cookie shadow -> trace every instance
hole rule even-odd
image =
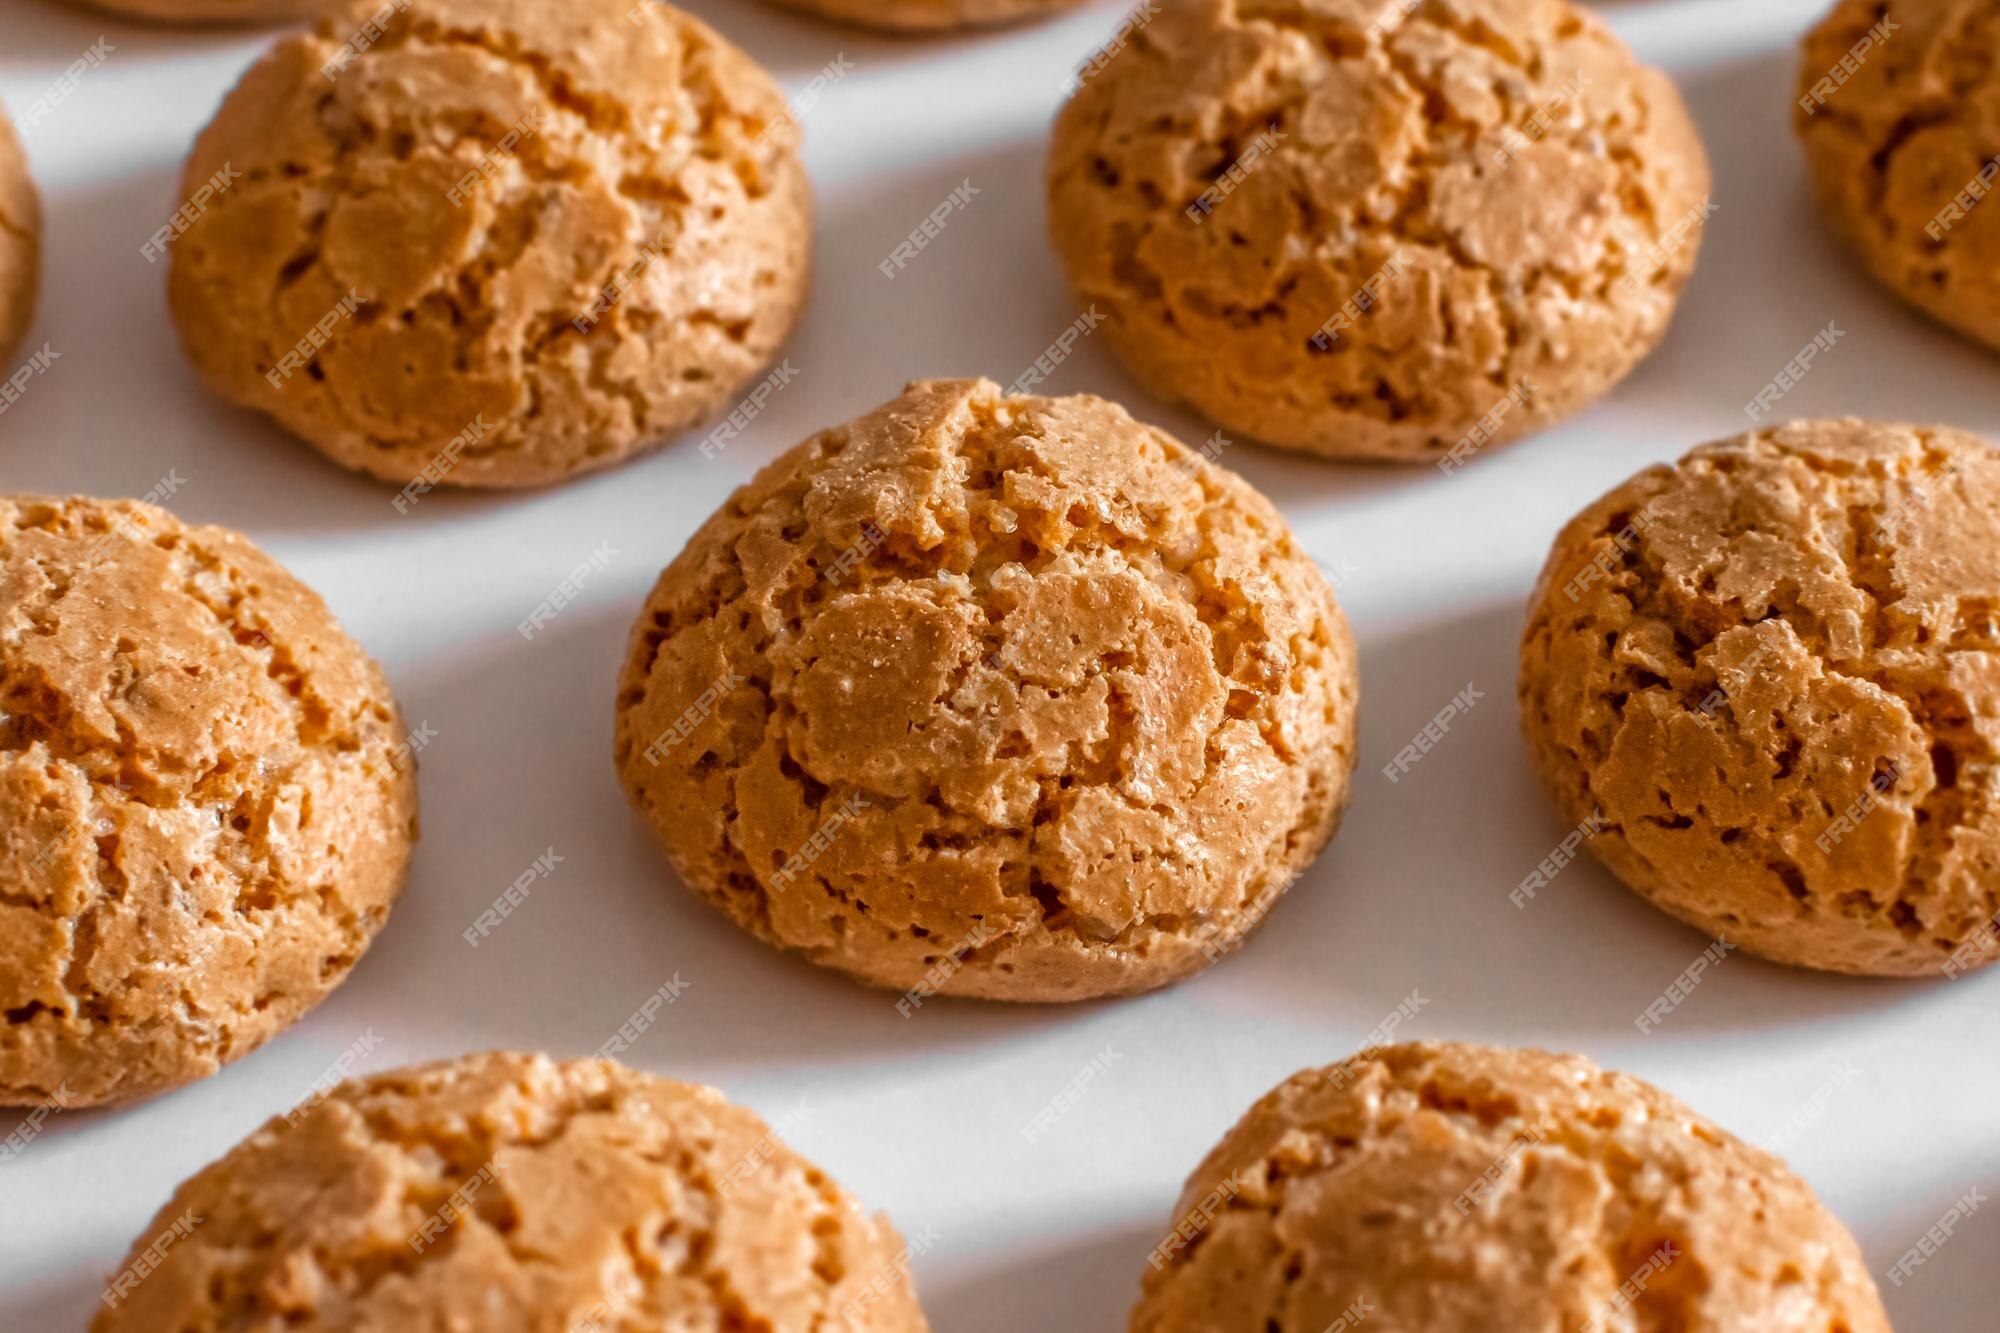
[[[10,1263],[6,1284],[0,1286],[0,1328],[25,1331],[32,1330],[83,1329],[87,1327],[102,1299],[107,1275],[116,1268],[117,1254],[108,1255],[102,1269],[84,1263],[52,1273],[43,1265],[15,1270]]]
[[[1983,1168],[1934,1179],[1913,1190],[1907,1178],[1899,1176],[1894,1202],[1871,1211],[1856,1229],[1894,1327],[1905,1329],[1971,1329],[1991,1325],[1993,1301],[1993,1274],[2000,1261],[2000,1219],[1989,1213],[1990,1199],[1983,1199],[1953,1223],[1953,1235],[1926,1257],[1920,1250],[1908,1267],[1901,1267],[1921,1241],[1975,1186],[1981,1196],[1990,1196],[2000,1178],[2000,1161],[1994,1158],[1989,1148]]]
[[[1035,1244],[1010,1251],[987,1251],[987,1261],[976,1272],[919,1287],[927,1318],[938,1333],[1014,1333],[1023,1328],[1097,1330],[1122,1329],[1135,1300],[1148,1253],[1163,1239],[1169,1224],[1164,1217],[1150,1221],[1136,1221],[1110,1229],[1062,1239],[1038,1232]]]

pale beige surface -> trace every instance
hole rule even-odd
[[[1078,5],[1082,0],[774,0],[778,4],[836,20],[893,31],[924,32],[1009,23],[1043,16]]]
[[[307,19],[329,11],[341,0],[71,0],[76,4],[123,16],[161,24],[186,23],[249,23],[280,22]],[[379,9],[384,0],[377,0]]]
[[[806,440],[736,494],[663,573],[634,632],[618,698],[616,758],[624,784],[685,882],[759,937],[875,984],[903,990],[943,961],[942,993],[1018,1000],[1060,1000],[1148,989],[1193,973],[1248,931],[1332,832],[1346,799],[1355,752],[1356,652],[1329,586],[1271,505],[1246,484],[1102,399],[1005,397],[988,381],[928,381],[865,417]]]
[[[1793,115],[1822,210],[1870,275],[1922,311],[1988,346],[2000,347],[2000,206],[1983,200],[1996,183],[1991,168],[2000,141],[2000,4],[1992,0],[1841,0],[1805,40],[1796,95],[1804,97],[1842,63],[1880,21],[1896,25],[1850,61],[1845,83],[1826,91],[1810,115],[1795,104]],[[1956,200],[1958,212],[1939,217]]]
[[[1585,510],[1558,537],[1534,599],[1522,652],[1520,700],[1530,747],[1568,822],[1602,811],[1610,826],[1589,845],[1620,878],[1667,911],[1751,951],[1786,962],[1855,973],[1933,975],[2000,910],[2000,459],[1982,440],[1951,430],[1850,421],[1801,423],[1701,447],[1674,466],[1645,471]]]
[[[545,484],[661,444],[715,412],[763,369],[790,329],[806,292],[811,202],[783,98],[766,72],[699,22],[671,7],[620,0],[416,0],[330,82],[321,70],[379,4],[351,0],[314,35],[288,38],[245,76],[198,142],[183,179],[188,196],[226,167],[242,174],[173,246],[170,296],[185,345],[199,373],[224,396],[267,413],[344,464],[399,482],[415,477],[464,435],[450,483],[497,486]],[[361,308],[336,320],[312,367],[272,386],[265,374],[346,299]],[[624,290],[584,333],[572,321],[593,315],[607,287]]]
[[[1601,19],[1562,0],[1449,0],[1414,8],[1372,0],[1185,0],[1165,6],[1067,105],[1057,121],[1049,170],[1050,232],[1079,299],[1107,317],[1103,333],[1133,372],[1163,397],[1184,401],[1226,430],[1286,447],[1339,457],[1426,461],[1449,449],[1524,380],[1534,393],[1499,423],[1499,441],[1573,413],[1625,375],[1662,335],[1696,257],[1698,226],[1656,266],[1654,249],[1700,207],[1710,185],[1705,155],[1679,96],[1663,74],[1639,64]],[[1198,224],[1184,212],[1272,127],[1285,137],[1244,166],[1240,183]],[[1312,338],[1391,262],[1399,274],[1376,285],[1372,307],[1321,349]],[[1520,150],[1503,169],[1493,158],[1511,142]]]
[[[234,531],[184,525],[163,510],[129,501],[0,497],[0,1106],[36,1103],[62,1089],[70,1106],[135,1098],[205,1076],[281,1031],[333,989],[366,949],[400,891],[417,828],[414,765],[396,752],[407,733],[380,671],[340,629],[320,599]]]
[[[1889,1333],[1890,1325],[1853,1237],[1779,1160],[1725,1132],[1653,1086],[1574,1056],[1450,1044],[1382,1047],[1338,1065],[1299,1073],[1255,1104],[1194,1172],[1163,1230],[1204,1216],[1203,1200],[1234,1195],[1159,1272],[1148,1268],[1131,1333],[1310,1333],[1355,1327],[1374,1333],[1573,1333],[1587,1327],[1622,1333]],[[1651,1268],[1630,1307],[1609,1308],[1622,1285],[1643,1267]]]
[[[40,201],[19,140],[4,112],[0,112],[0,372],[4,372],[33,320],[41,278],[42,220]]]
[[[835,1183],[776,1139],[759,1118],[706,1087],[667,1081],[597,1059],[558,1064],[545,1056],[493,1052],[343,1083],[291,1126],[280,1116],[184,1184],[133,1245],[135,1255],[187,1214],[200,1219],[117,1309],[98,1313],[93,1333],[202,1333],[275,1328],[376,1333],[719,1333],[754,1329],[770,1333],[922,1333],[927,1328],[901,1261],[903,1243],[885,1218],[871,1218]]]

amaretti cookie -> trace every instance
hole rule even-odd
[[[1076,6],[1083,0],[776,0],[778,4],[840,21],[892,31],[921,32],[1003,24],[1035,18]]]
[[[1086,79],[1057,120],[1048,174],[1050,233],[1079,299],[1103,318],[1101,333],[1137,377],[1162,396],[1186,402],[1227,431],[1330,457],[1423,461],[1466,456],[1575,412],[1620,379],[1660,340],[1695,261],[1710,180],[1705,154],[1682,101],[1664,74],[1640,64],[1600,18],[1567,0],[1493,0],[1479,4],[1248,5],[1235,0],[1170,3]]]
[[[1867,272],[1912,305],[1971,338],[2000,349],[2000,210],[1981,204],[2000,175],[2000,12],[1990,4],[1940,0],[1841,0],[1804,41],[1793,121],[1802,141],[1820,208]]]
[[[339,0],[72,0],[82,6],[152,23],[165,24],[187,23],[198,24],[271,23],[308,19],[330,11]],[[376,9],[381,9],[383,0],[377,0]]]
[[[873,984],[911,992],[1047,1002],[1144,990],[1191,974],[1241,940],[1330,836],[1345,802],[1355,753],[1356,670],[1352,639],[1328,584],[1268,501],[1235,476],[1099,398],[1005,396],[989,381],[915,382],[899,399],[791,449],[734,496],[663,573],[634,628],[617,699],[616,763],[628,793],[686,884],[761,938]]]
[[[30,175],[20,141],[5,114],[0,111],[0,375],[4,373],[34,319],[41,278],[42,212],[38,193]]]
[[[402,886],[416,831],[417,790],[405,727],[379,669],[342,631],[319,598],[236,532],[188,525],[143,502],[0,496],[0,1021],[0,1107],[55,1098],[72,1107],[135,1098],[208,1075],[292,1024],[345,977],[382,925]]]
[[[601,1059],[559,1064],[544,1056],[493,1052],[348,1082],[274,1120],[186,1182],[134,1243],[133,1257],[109,1286],[92,1333],[211,1333],[248,1328],[477,1330],[481,1333],[610,1333],[614,1330],[750,1329],[780,1332],[924,1333],[902,1242],[886,1219],[868,1217],[840,1187],[778,1140],[759,1118],[708,1088],[658,1079]]]
[[[2000,463],[1985,442],[1957,431],[1848,420],[1800,422],[1701,447],[1677,463],[1642,472],[1582,512],[1558,537],[1535,593],[1522,649],[1520,703],[1532,754],[1566,821],[1598,829],[1587,844],[1622,881],[1673,915],[1768,959],[1849,973],[1910,976],[1991,961],[2000,950],[1983,948],[2000,907],[2000,771],[1994,763],[2000,680]]]
[[[1451,1044],[1378,1047],[1338,1065],[1298,1073],[1255,1104],[1192,1174],[1150,1259],[1130,1333],[1335,1333],[1358,1328],[1397,1333],[1568,1333],[1890,1332],[1890,1325],[1854,1238],[1781,1161],[1725,1132],[1656,1087],[1574,1056]]]
[[[613,0],[420,0],[386,9],[375,0],[345,0],[314,34],[287,38],[249,72],[196,143],[183,188],[229,179],[172,247],[171,305],[189,356],[204,379],[227,398],[266,413],[340,462],[395,482],[522,487],[561,480],[660,444],[715,411],[764,368],[796,319],[807,284],[810,206],[795,124],[769,75],[703,24],[669,5]]]

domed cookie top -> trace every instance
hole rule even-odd
[[[189,23],[205,24],[282,22],[307,19],[330,11],[344,0],[71,0],[76,4],[127,17],[160,24]],[[376,9],[381,9],[382,0],[377,0]]]

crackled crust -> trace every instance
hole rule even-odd
[[[1975,185],[2000,146],[2000,4],[1992,0],[1842,0],[1804,40],[1797,95],[1805,99],[1883,19],[1898,27],[1870,45],[1843,83],[1792,114],[1824,212],[1868,272],[1889,289],[1932,317],[1989,346],[2000,347],[2000,209],[1981,202],[1946,220],[1934,238],[1927,229],[1968,185]]]
[[[18,137],[4,113],[0,111],[0,366],[7,365],[33,321],[41,278],[42,215],[39,196],[31,178]]]
[[[1681,100],[1664,74],[1639,64],[1602,21],[1563,0],[1428,0],[1411,10],[1379,0],[1192,0],[1164,6],[1064,109],[1057,122],[1049,171],[1051,236],[1080,298],[1097,306],[1114,349],[1156,393],[1186,402],[1223,427],[1278,445],[1337,457],[1424,460],[1450,449],[1523,381],[1534,393],[1502,418],[1489,443],[1512,438],[1573,412],[1623,377],[1660,338],[1696,258],[1698,224],[1676,246],[1668,238],[1700,210],[1710,184],[1705,155]],[[1198,225],[1184,213],[1273,127],[1282,135]],[[1321,348],[1313,337],[1392,262],[1398,275],[1375,284],[1375,305]],[[1551,122],[1539,138],[1508,139],[1547,108]],[[1493,158],[1511,143],[1520,150],[1505,170]]]
[[[1572,1333],[1597,1317],[1624,1333],[1882,1333],[1891,1328],[1853,1237],[1779,1160],[1728,1134],[1653,1086],[1574,1056],[1451,1044],[1382,1047],[1324,1070],[1303,1070],[1259,1101],[1194,1171],[1171,1222],[1204,1218],[1203,1204],[1227,1200],[1213,1218],[1145,1280],[1131,1333],[1313,1333],[1350,1325],[1396,1333]],[[1607,1310],[1619,1287],[1671,1243],[1629,1310]],[[1367,1313],[1338,1324],[1360,1302]]]
[[[62,1089],[69,1106],[131,1099],[206,1076],[283,1030],[338,984],[366,948],[399,894],[417,825],[413,765],[396,752],[406,733],[380,670],[343,634],[320,599],[234,531],[185,525],[163,510],[135,502],[0,496],[0,1106],[36,1103]]]
[[[833,19],[879,29],[906,32],[929,32],[977,26],[989,26],[1030,20],[1073,7],[1083,0],[774,0],[780,5]]]
[[[169,24],[179,23],[220,24],[277,22],[307,19],[328,12],[340,0],[71,0],[82,6],[154,23]]]
[[[686,883],[765,940],[894,990],[925,983],[947,994],[1054,1001],[1142,990],[1191,974],[1246,933],[1334,831],[1355,757],[1356,655],[1328,585],[1268,502],[1240,480],[1099,398],[1004,397],[990,381],[928,381],[865,417],[805,441],[737,493],[664,572],[634,629],[617,705],[616,759],[624,785]],[[822,853],[785,873],[838,814]]]
[[[1958,431],[1847,420],[1797,423],[1697,448],[1678,464],[1644,472],[1583,512],[1559,536],[1536,593],[1522,650],[1520,705],[1536,763],[1570,821],[1601,811],[1609,825],[1590,846],[1623,881],[1672,914],[1770,959],[1845,972],[1892,975],[1934,973],[2000,909],[2000,461],[1983,441]]]
[[[809,191],[781,94],[764,71],[698,21],[669,6],[617,0],[419,0],[388,18],[385,32],[329,81],[321,70],[380,4],[351,0],[313,34],[286,39],[246,75],[198,142],[182,183],[189,196],[224,168],[241,173],[172,245],[171,301],[190,359],[218,392],[268,414],[342,463],[394,481],[410,481],[452,446],[446,481],[466,485],[531,486],[610,464],[660,443],[710,414],[763,369],[792,326],[806,290],[810,221]],[[311,365],[274,385],[265,376],[331,312],[357,297],[364,304],[336,322]],[[604,310],[606,288],[630,287]]]
[[[900,1239],[885,1218],[871,1218],[831,1180],[776,1139],[758,1117],[708,1088],[655,1078],[600,1059],[559,1064],[545,1056],[490,1052],[343,1083],[291,1125],[280,1116],[184,1184],[134,1244],[135,1256],[187,1214],[197,1218],[118,1308],[99,1312],[92,1333],[213,1333],[250,1328],[479,1330],[483,1333],[639,1333],[670,1328],[923,1333],[926,1327],[907,1276]]]

